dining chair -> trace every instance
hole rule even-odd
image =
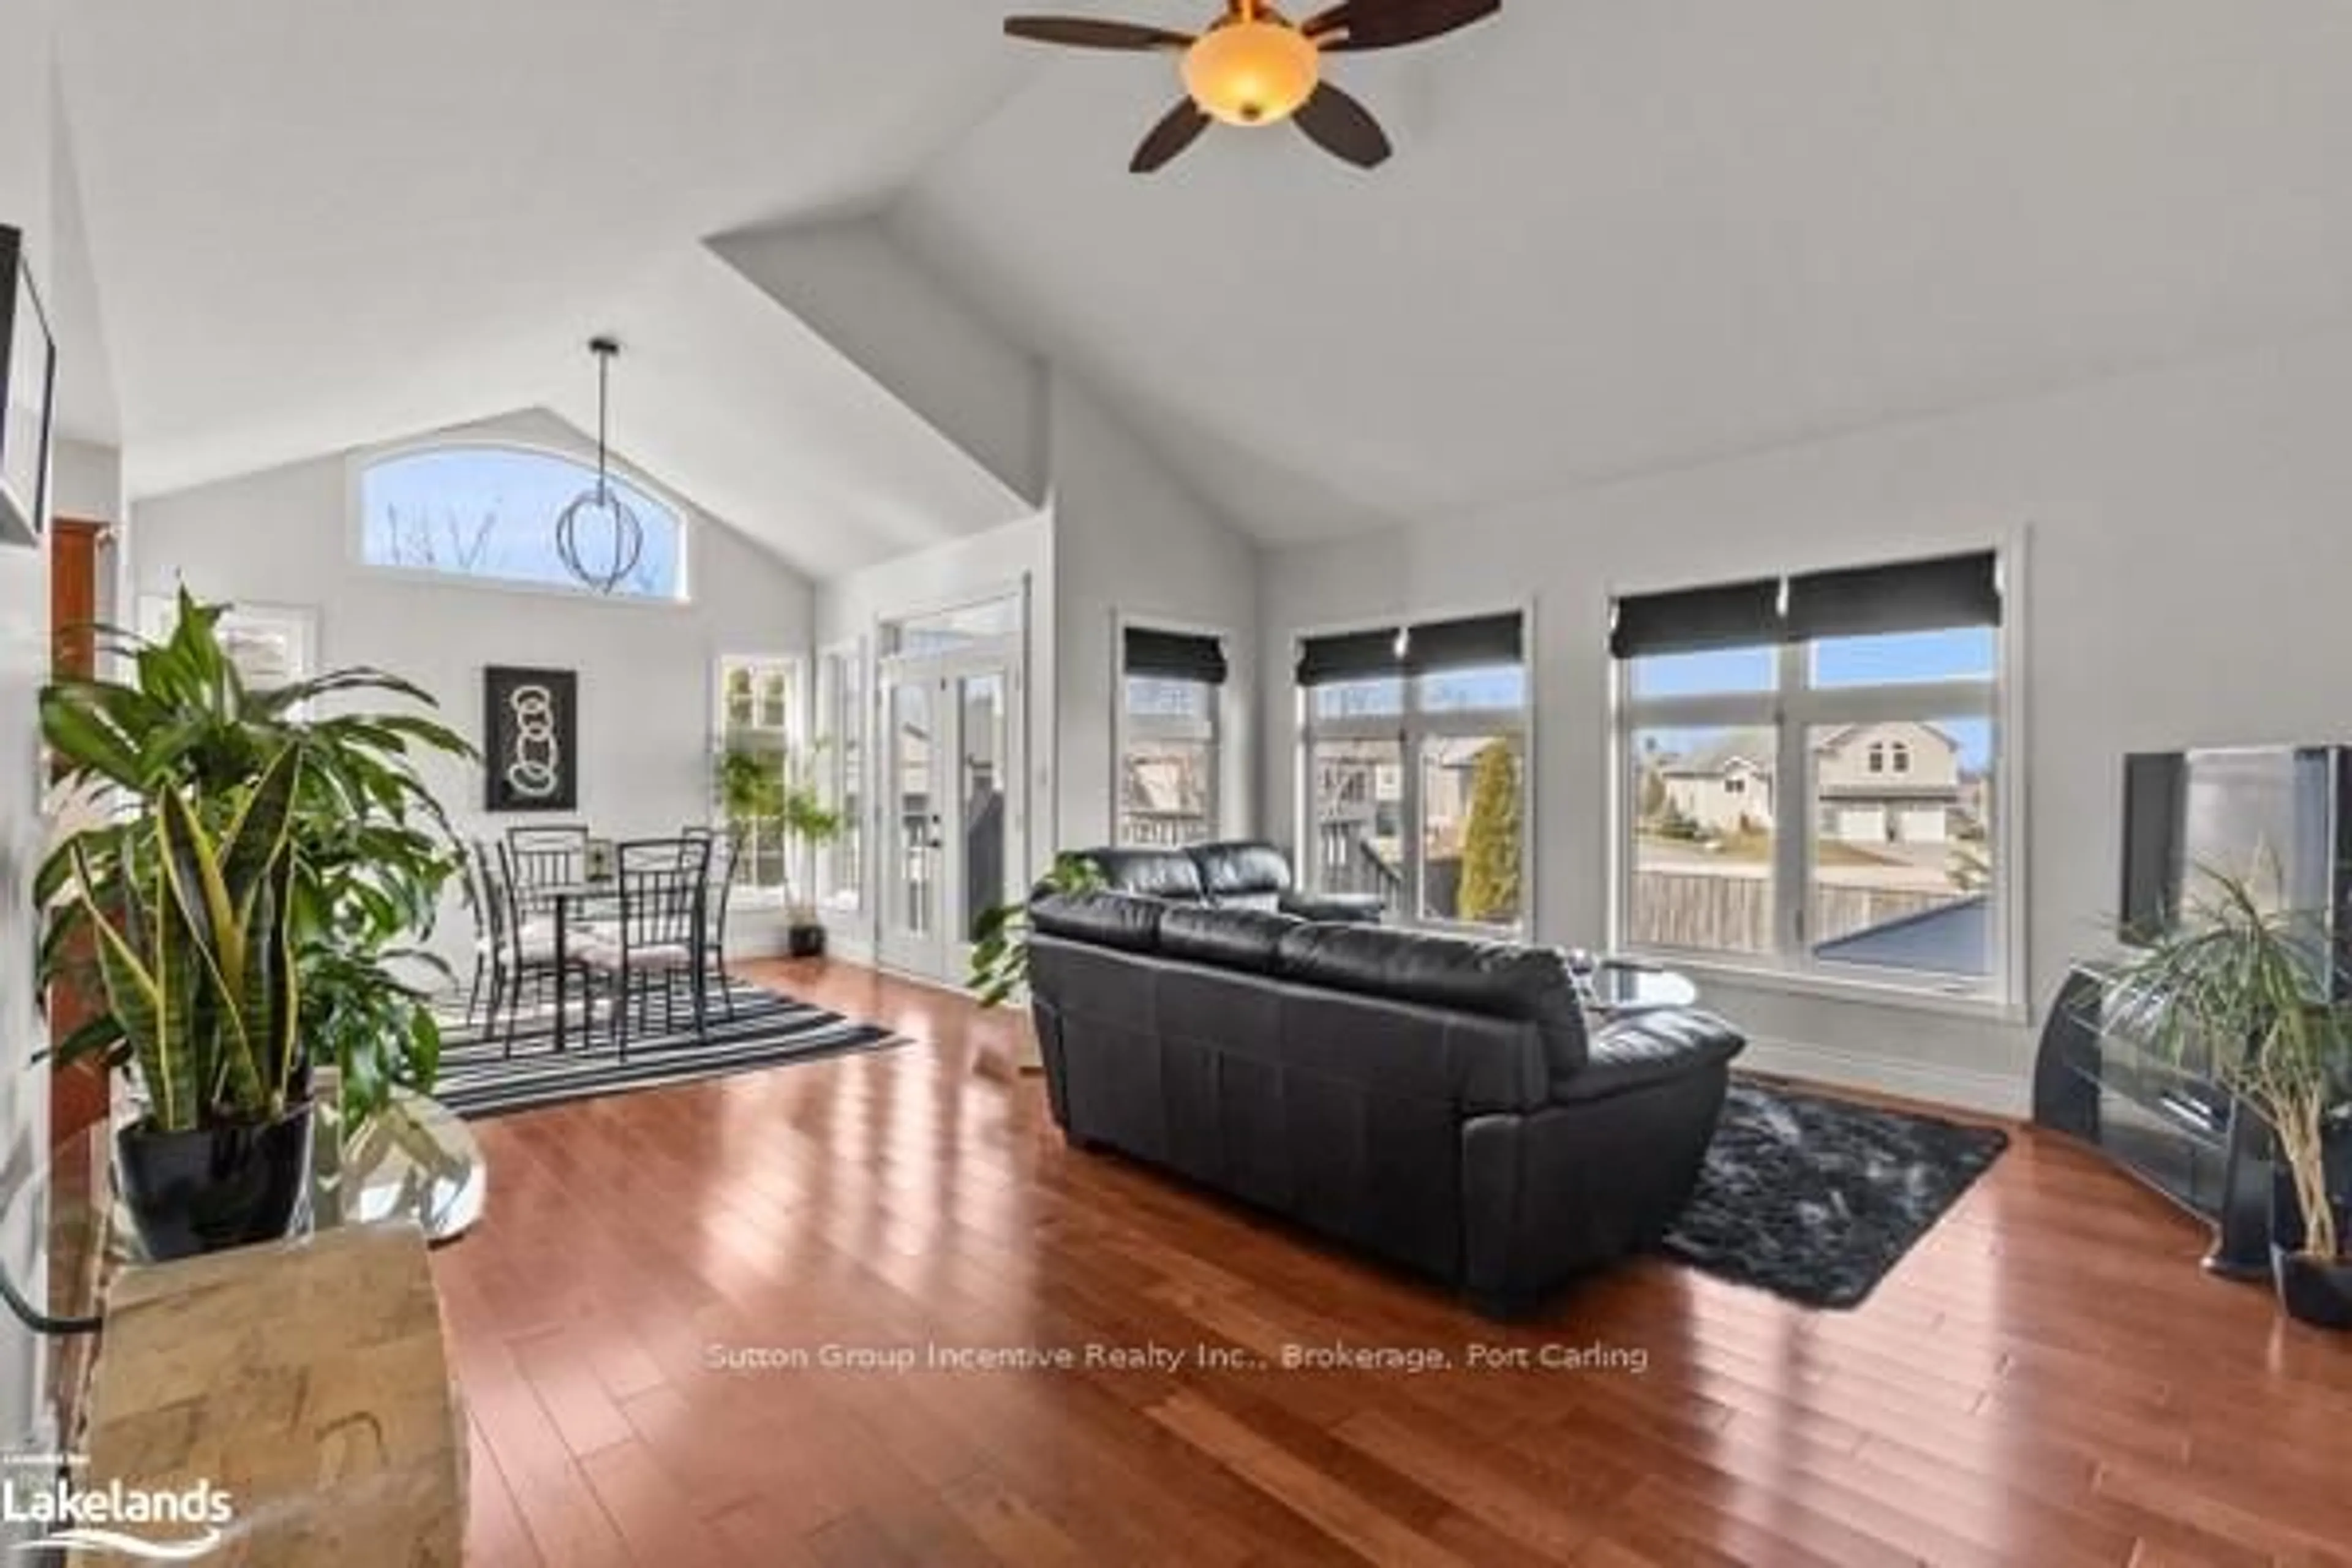
[[[665,1028],[675,1028],[680,984],[689,991],[695,1038],[707,1040],[708,910],[711,842],[709,838],[683,837],[623,842],[616,848],[618,916],[610,931],[583,948],[584,960],[612,997],[612,1031],[617,1054],[626,1060],[628,1016],[634,1002],[640,1029],[648,1025],[651,999],[657,985],[663,995]]]
[[[727,942],[734,882],[742,849],[742,834],[731,832],[711,839],[713,859],[709,877],[707,918],[709,939],[705,945],[706,984],[715,983],[722,1011],[731,1023],[737,1013],[727,965]]]
[[[492,847],[477,839],[474,844],[477,877],[483,888],[482,908],[487,915],[490,993],[483,1037],[500,1037],[503,1055],[511,1058],[519,1031],[522,994],[528,986],[544,1002],[552,1002],[552,982],[560,967],[581,973],[585,1013],[583,1034],[593,1023],[593,993],[585,982],[590,973],[585,949],[558,952],[553,931],[546,921],[529,916],[513,867],[513,853],[506,844]],[[503,1007],[506,1027],[499,1035],[499,1018]]]
[[[505,847],[512,879],[525,907],[537,911],[544,909],[545,900],[540,889],[580,882],[586,875],[590,830],[584,824],[541,824],[511,826],[507,833]]]

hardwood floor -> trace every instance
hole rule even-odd
[[[1635,1263],[1565,1299],[1544,1322],[1499,1330],[1447,1300],[1120,1163],[1064,1149],[1035,1083],[1008,1071],[1019,1021],[844,965],[776,965],[754,976],[913,1037],[918,1046],[480,1123],[493,1183],[484,1226],[436,1259],[474,1430],[470,1562],[479,1568],[854,1564],[2010,1564],[2352,1563],[2352,1347],[2280,1320],[2264,1291],[2203,1278],[2200,1229],[2063,1142],[2029,1131],[1859,1311],[1818,1315],[1654,1261]],[[887,1358],[931,1347],[1180,1351],[1187,1363],[1050,1371],[891,1370]],[[1446,1373],[1255,1370],[1294,1346],[1444,1353]],[[1617,1370],[1467,1369],[1471,1351],[1614,1351]],[[884,1364],[791,1370],[833,1345]]]

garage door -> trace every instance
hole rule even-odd
[[[1906,808],[1901,813],[1898,825],[1900,841],[1907,843],[1932,844],[1944,842],[1947,837],[1947,815],[1943,809],[1938,808]]]

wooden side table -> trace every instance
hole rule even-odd
[[[467,1446],[422,1229],[408,1220],[331,1229],[300,1240],[159,1265],[125,1265],[110,1285],[105,1340],[92,1382],[85,1465],[70,1479],[75,1487],[180,1492],[205,1481],[230,1500],[224,1545],[201,1560],[216,1568],[459,1568],[466,1521]],[[121,1556],[92,1551],[68,1560],[89,1568],[114,1568]],[[186,1530],[160,1524],[142,1530],[163,1539],[185,1539]]]

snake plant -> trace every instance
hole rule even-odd
[[[64,783],[110,801],[113,819],[77,833],[48,858],[36,885],[47,915],[42,978],[94,991],[105,979],[86,940],[90,914],[153,904],[163,871],[159,822],[172,800],[213,841],[226,846],[243,804],[272,767],[289,767],[287,887],[281,899],[299,1006],[298,1038],[311,1059],[338,1066],[347,1113],[361,1117],[382,1103],[395,1081],[428,1089],[438,1068],[439,1034],[420,980],[446,972],[422,945],[461,861],[446,816],[418,771],[424,759],[472,757],[468,743],[423,710],[356,710],[359,699],[391,699],[413,710],[431,710],[434,700],[411,683],[378,669],[349,668],[280,688],[248,687],[223,644],[217,626],[226,605],[199,603],[183,589],[172,636],[154,642],[100,628],[129,668],[126,679],[58,681],[41,693],[42,730]],[[136,1041],[112,1006],[56,1047],[60,1061],[96,1056],[119,1066],[135,1055]]]
[[[110,1021],[137,1063],[149,1098],[148,1124],[155,1131],[180,1132],[218,1124],[270,1121],[286,1113],[300,1061],[299,980],[290,939],[296,864],[289,829],[301,748],[288,742],[270,758],[255,782],[238,792],[224,833],[215,837],[180,789],[167,789],[114,846],[124,860],[110,884],[95,874],[86,845],[76,844],[75,929],[89,931]],[[93,889],[110,886],[114,896],[107,909]]]

